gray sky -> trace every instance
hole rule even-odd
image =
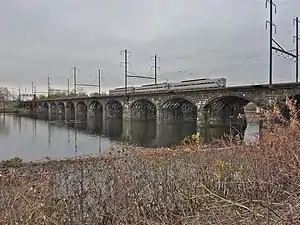
[[[53,88],[67,88],[67,76],[72,76],[72,68],[75,64],[79,69],[78,76],[79,82],[86,83],[93,83],[97,82],[96,70],[100,67],[103,71],[103,88],[107,89],[124,85],[123,70],[120,64],[124,57],[119,54],[122,49],[127,48],[131,53],[129,60],[132,64],[130,71],[140,75],[146,75],[151,74],[151,56],[156,53],[160,58],[160,80],[166,78],[170,81],[177,81],[190,78],[211,77],[226,77],[229,84],[248,84],[261,81],[268,82],[268,33],[265,29],[265,21],[269,15],[269,10],[265,8],[265,0],[138,0],[50,0],[0,0],[0,84],[15,87],[20,84],[23,92],[25,87],[29,90],[31,86],[31,81],[36,81],[39,91],[45,90],[47,82],[46,77],[51,76]],[[294,34],[293,18],[300,15],[300,0],[274,0],[277,5],[277,13],[274,17],[278,32],[274,36],[287,50],[294,49],[292,38]],[[294,81],[294,64],[278,56],[274,56],[274,81]],[[135,80],[131,79],[128,84],[137,84],[152,82],[145,80]]]

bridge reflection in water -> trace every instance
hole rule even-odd
[[[92,117],[87,120],[76,121],[76,123],[72,120],[66,121],[60,116],[52,117],[49,119],[47,115],[39,116],[39,119],[50,121],[51,126],[62,126],[74,129],[78,131],[97,136],[104,136],[108,138],[112,141],[125,142],[145,147],[153,147],[153,148],[166,146],[170,146],[178,144],[186,137],[199,132],[205,143],[231,136],[234,137],[239,134],[243,139],[246,129],[251,129],[258,133],[258,124],[250,124],[220,125],[205,126],[200,128],[197,126],[195,122],[172,122],[158,123],[154,120],[137,120],[125,121],[121,119],[111,119],[103,120],[102,117]]]
[[[185,122],[185,123],[180,122],[174,123],[171,122],[158,124],[154,121],[145,120],[143,121],[138,120],[129,122],[119,119],[114,119],[103,121],[102,118],[94,117],[84,121],[75,123],[72,120],[66,121],[59,117],[55,118],[53,117],[49,118],[40,116],[39,119],[28,117],[20,117],[13,115],[0,114],[0,156],[3,160],[15,157],[19,157],[25,160],[37,160],[45,157],[56,158],[79,156],[81,155],[98,154],[116,146],[115,144],[119,142],[127,142],[141,146],[148,147],[172,146],[181,142],[184,138],[197,132],[196,123]],[[241,129],[230,128],[225,126],[215,126],[200,129],[201,136],[206,142],[223,137],[231,131],[234,136],[238,133],[245,134],[245,127],[240,127]],[[252,133],[258,133],[258,124],[248,124],[246,131],[252,137]]]

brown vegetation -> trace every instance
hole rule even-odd
[[[241,144],[231,146],[227,148],[205,150],[199,142],[186,144],[169,149],[160,149],[152,150],[125,146],[97,158],[85,158],[25,164],[18,160],[14,160],[1,165],[0,172],[0,224],[110,224],[114,225],[121,224],[174,224],[288,224],[300,224],[300,126],[296,119],[288,123],[273,125],[262,132],[262,138],[259,143],[249,146]]]

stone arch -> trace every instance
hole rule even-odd
[[[75,105],[74,101],[67,101],[65,104],[65,119],[70,120],[75,120]]]
[[[238,124],[244,122],[245,122],[245,118],[241,115],[244,115],[244,108],[248,103],[252,102],[251,100],[246,97],[242,95],[224,95],[222,96],[218,96],[209,100],[204,104],[203,108],[205,112],[205,123],[211,123],[234,124]],[[255,101],[253,103],[256,105]]]
[[[95,117],[97,117],[98,118],[103,116],[103,106],[99,101],[95,100],[91,102],[90,103],[88,107],[89,115]]]
[[[43,104],[42,102],[42,109],[45,114],[48,114],[49,112],[49,107],[50,107],[48,102],[44,102]]]
[[[196,121],[197,119],[197,106],[190,101],[184,98],[172,98],[167,100],[163,103],[161,107],[162,119],[164,121]]]
[[[76,108],[81,110],[85,110],[86,112],[87,108],[87,105],[85,101],[78,101],[76,105]]]
[[[85,122],[87,119],[88,106],[85,101],[78,101],[76,105],[76,118],[74,119]]]
[[[58,108],[58,114],[64,117],[65,115],[65,113],[66,107],[64,102],[58,102],[57,106]]]
[[[72,101],[67,101],[66,104],[66,108],[75,109],[75,103]]]
[[[236,93],[234,94],[216,94],[212,96],[204,102],[203,106],[204,108],[206,107],[213,102],[230,97],[230,98],[243,99],[244,99],[249,102],[253,102],[255,105],[260,106],[262,105],[261,102],[256,101],[251,97],[250,97],[246,94],[240,93]]]
[[[94,101],[93,101],[90,103],[88,108],[93,110],[100,109],[102,110],[103,108],[102,104],[98,101],[96,100]]]
[[[38,107],[39,111],[43,109],[43,103],[38,103]]]
[[[119,101],[115,100],[111,100],[109,101],[108,101],[105,107],[105,112],[106,118],[120,118],[118,119],[122,118],[123,114],[123,107],[121,103]]]
[[[35,111],[35,114],[38,110],[39,104],[38,103],[34,103],[32,106],[34,111]]]
[[[49,109],[48,107],[48,111],[47,118],[50,120],[54,120],[58,119],[58,106],[57,102],[53,101],[50,101],[48,105]]]
[[[156,118],[156,111],[157,113],[156,107],[154,103],[148,100],[144,99],[139,99],[135,101],[130,105],[131,117],[133,119],[140,119],[151,120],[155,120]]]
[[[42,107],[45,108],[49,108],[49,103],[48,102],[44,102],[43,104],[42,102]]]
[[[55,101],[51,101],[53,102],[49,102],[51,103],[49,104],[51,109],[55,109],[54,108],[56,109],[57,107],[57,103]]]

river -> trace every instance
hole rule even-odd
[[[25,161],[33,161],[50,158],[55,159],[69,157],[88,155],[96,155],[118,146],[119,142],[127,142],[146,147],[156,148],[162,146],[171,146],[180,143],[184,138],[197,132],[197,128],[195,123],[167,123],[157,124],[152,121],[142,121],[122,122],[122,120],[111,120],[104,123],[97,121],[89,120],[88,123],[79,123],[60,121],[53,121],[39,120],[26,117],[21,117],[14,115],[0,114],[0,160],[4,160],[16,157],[22,158]],[[203,128],[200,135],[208,142],[214,139],[220,138],[231,130],[227,127],[216,127],[212,128]],[[259,128],[258,124],[248,124],[245,133],[245,141],[256,140]]]

